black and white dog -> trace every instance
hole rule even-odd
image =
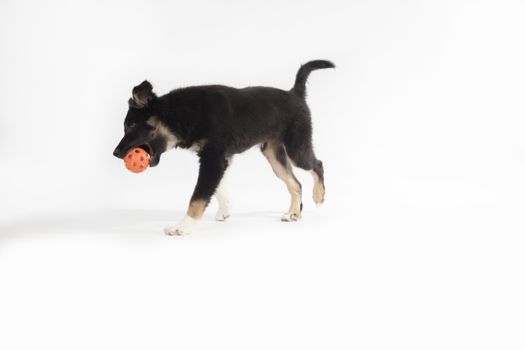
[[[292,165],[309,171],[314,178],[313,199],[318,206],[324,201],[325,194],[323,164],[315,156],[312,145],[312,129],[310,112],[305,100],[306,81],[312,70],[335,67],[333,63],[323,60],[315,60],[302,65],[298,71],[293,88],[288,91],[267,87],[250,87],[239,89],[220,85],[200,86],[181,88],[159,97],[154,92],[148,80],[133,88],[127,115],[124,122],[125,135],[112,154],[122,159],[132,147],[141,147],[151,155],[150,166],[158,165],[162,153],[175,147],[195,150],[200,158],[199,176],[186,215],[177,226],[165,228],[165,233],[169,235],[180,235],[190,232],[196,223],[202,216],[212,196],[216,196],[220,207],[215,219],[222,221],[230,216],[229,205],[221,181],[234,155],[258,145],[269,162],[275,173],[286,185],[291,196],[291,204],[287,213],[282,216],[282,221],[295,221],[300,218],[302,208],[301,185],[293,174]]]

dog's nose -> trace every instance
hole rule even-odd
[[[116,148],[113,153],[114,156],[116,157],[120,157],[120,150],[117,148]]]

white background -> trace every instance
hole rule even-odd
[[[525,4],[521,1],[119,1],[1,1],[0,8],[0,349],[523,349],[525,345],[524,258],[525,98]],[[325,206],[316,209],[311,198],[312,181],[308,173],[296,171],[304,189],[304,218],[298,223],[280,223],[279,216],[288,208],[288,192],[256,149],[235,158],[229,181],[233,215],[227,223],[214,223],[215,202],[210,206],[198,231],[186,237],[166,237],[161,229],[181,219],[194,186],[198,163],[191,152],[175,150],[162,156],[160,166],[137,176],[126,171],[121,161],[110,155],[123,133],[122,124],[132,87],[148,78],[159,95],[184,85],[218,83],[234,86],[261,85],[291,88],[298,65],[314,58],[332,59],[338,69],[313,72],[308,82],[308,100],[312,110],[316,153],[325,164],[327,195]]]

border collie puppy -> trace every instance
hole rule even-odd
[[[297,73],[294,87],[289,91],[268,87],[250,87],[239,89],[220,85],[198,86],[181,88],[159,97],[153,91],[152,86],[147,80],[133,88],[128,110],[124,123],[125,135],[112,154],[122,159],[131,148],[141,147],[150,154],[150,167],[158,165],[162,153],[172,148],[179,147],[196,151],[200,159],[200,167],[197,182],[185,216],[177,226],[164,228],[167,235],[180,235],[189,233],[202,216],[212,196],[216,196],[220,207],[215,220],[223,221],[230,216],[228,200],[225,195],[222,180],[233,156],[258,144],[275,173],[286,185],[291,197],[291,203],[287,213],[282,216],[281,221],[295,221],[300,218],[302,207],[302,189],[292,170],[292,165],[310,172],[314,179],[313,200],[318,205],[324,202],[325,193],[323,163],[315,157],[312,145],[312,129],[310,112],[305,99],[307,77],[314,69],[335,68],[334,63],[323,60],[315,60],[302,65]]]

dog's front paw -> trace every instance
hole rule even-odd
[[[281,220],[281,221],[286,222],[290,222],[299,220],[301,216],[297,213],[286,213],[282,215]]]
[[[228,218],[230,217],[230,213],[226,211],[219,209],[216,214],[215,219],[217,221],[224,221]]]
[[[180,235],[178,236],[189,234],[193,229],[195,225],[196,221],[196,220],[188,216],[185,216],[181,222],[178,225],[174,226],[169,226],[164,229],[165,234],[172,236],[175,235]]]

